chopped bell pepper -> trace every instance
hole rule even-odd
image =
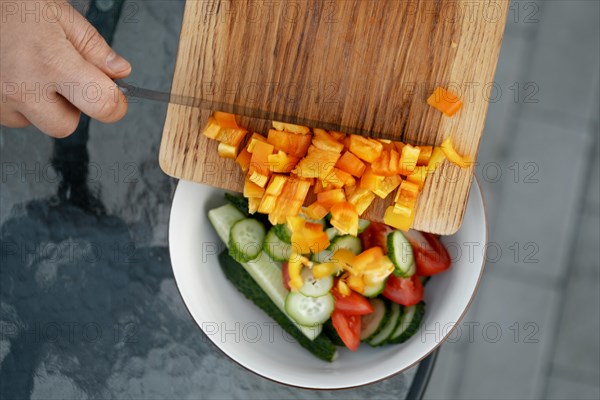
[[[309,219],[318,220],[319,220],[325,217],[328,213],[329,212],[327,208],[317,201],[316,201],[309,205],[308,207],[304,208],[303,212]]]
[[[205,136],[211,139],[216,139],[218,136],[222,128],[218,123],[215,118],[211,116],[212,117],[209,117],[208,121],[202,132]]]
[[[227,128],[223,128],[219,133],[216,138],[216,140],[222,143],[234,146],[238,146],[243,140],[247,134],[247,130],[238,128],[239,129]]]
[[[384,199],[394,190],[401,184],[402,178],[398,175],[392,175],[394,176],[389,176],[384,179],[377,184],[376,190],[373,191],[373,193],[383,199]]]
[[[265,188],[261,187],[248,179],[250,178],[246,178],[245,181],[243,192],[243,196],[247,198],[251,198],[255,197],[260,198],[265,194]]]
[[[248,198],[248,203],[249,213],[252,214],[253,214],[257,211],[261,201],[261,198],[259,197],[252,197]]]
[[[298,163],[293,171],[295,173],[300,177],[311,178],[319,178],[324,179],[333,169],[341,154],[334,152],[320,149],[311,145],[308,150],[308,154]]]
[[[268,161],[269,167],[272,172],[283,173],[288,173],[292,171],[299,161],[300,159],[297,157],[287,155],[286,153],[280,150],[276,153],[268,156]]]
[[[350,186],[346,185],[343,189],[347,199],[358,189],[357,185],[354,185]]]
[[[373,191],[377,190],[378,186],[385,178],[384,176],[376,175],[372,170],[370,166],[368,166],[361,178],[360,184],[360,188],[367,189]]]
[[[246,147],[244,147],[240,152],[235,161],[239,165],[243,172],[247,173],[248,172],[251,161],[252,154],[248,152]]]
[[[268,161],[268,156],[272,154],[274,149],[274,146],[268,143],[260,141],[256,141],[254,147],[252,154],[250,168],[251,171],[256,171],[260,174],[268,177],[270,172]]]
[[[258,208],[258,212],[262,213],[267,214],[271,213],[274,209],[276,205],[277,200],[277,196],[273,195],[265,194],[262,198],[260,204]]]
[[[419,156],[417,162],[417,166],[426,166],[428,163],[430,159],[432,154],[433,148],[432,146],[417,146],[420,150]]]
[[[327,248],[330,243],[326,233],[323,230],[323,225],[319,223],[315,223],[306,221],[301,229],[292,229],[291,243],[293,248],[302,254],[317,253]]]
[[[317,201],[321,204],[328,210],[330,210],[332,206],[338,203],[344,202],[346,201],[345,192],[341,189],[333,189],[329,190],[323,191],[317,194]]]
[[[424,186],[427,175],[427,167],[425,166],[417,166],[410,175],[408,175],[406,179],[410,182],[412,182],[418,185],[420,191],[421,190],[422,190]]]
[[[239,147],[223,143],[219,143],[218,146],[218,155],[223,158],[225,158],[236,159],[236,158],[238,154]]]
[[[409,175],[413,171],[417,164],[418,158],[420,153],[420,149],[409,144],[406,144],[402,149],[399,165],[400,175]]]
[[[412,182],[404,180],[401,184],[398,190],[396,195],[395,200],[394,212],[402,214],[408,216],[415,208],[419,193],[419,189],[418,185]]]
[[[370,166],[373,173],[379,176],[391,176],[397,174],[397,168],[395,165],[393,169],[390,169],[390,151],[386,150],[383,150],[380,155]]]
[[[308,134],[304,135],[287,132],[283,132],[271,129],[268,134],[267,140],[278,150],[282,151],[291,156],[301,158],[305,156],[307,151],[311,144],[312,135]]]
[[[339,249],[334,252],[332,259],[332,262],[340,263],[343,265],[352,265],[356,256],[350,251],[346,249]]]
[[[335,131],[330,131],[329,133],[334,139],[343,144],[342,142],[346,135],[343,133]]]
[[[254,147],[257,142],[263,142],[268,143],[267,138],[257,133],[253,133],[248,142],[247,146],[247,150],[249,153],[253,153]]]
[[[349,151],[345,151],[342,155],[336,164],[336,168],[337,168],[354,176],[360,178],[366,169],[366,165],[356,156]]]
[[[248,176],[247,174],[249,180],[259,186],[264,188],[267,182],[269,177],[266,175],[261,174],[259,171],[254,170],[250,169]]]
[[[354,205],[348,202],[335,203],[331,208],[331,217],[330,224],[334,227],[341,233],[345,235],[349,234],[356,237],[358,233],[358,214]]]
[[[427,167],[427,172],[428,174],[432,173],[443,163],[446,158],[446,156],[442,149],[439,147],[434,147],[432,154],[428,162]]]
[[[332,275],[340,271],[340,268],[338,267],[338,263],[330,262],[321,263],[315,264],[312,269],[313,275],[316,279],[321,279]]]
[[[344,297],[348,296],[351,294],[351,290],[343,279],[339,279],[337,283],[337,289],[340,294]]]
[[[365,283],[362,275],[355,275],[349,274],[349,275],[346,279],[346,283],[348,287],[357,292],[361,294],[364,293],[365,285]]]
[[[224,129],[239,129],[234,114],[224,112],[216,111],[213,114],[213,115],[218,124]]]
[[[377,264],[380,258],[384,257],[384,254],[382,248],[378,246],[374,246],[364,251],[356,256],[352,265],[356,270],[360,271],[364,271]]]
[[[427,103],[431,106],[435,108],[440,111],[447,116],[451,117],[462,107],[462,103],[458,96],[450,91],[441,87],[437,87],[434,91],[431,96],[427,99]]]
[[[367,138],[357,135],[351,135],[349,142],[349,150],[355,155],[359,158],[370,163],[374,162],[380,155],[383,149],[382,143],[374,139]]]
[[[467,158],[459,155],[454,148],[450,137],[447,137],[440,146],[445,155],[449,161],[457,165],[461,168],[468,168],[471,163]]]
[[[290,279],[288,283],[292,290],[297,290],[301,288],[303,284],[303,280],[301,275],[301,271],[303,267],[303,264],[299,255],[294,252],[293,251],[288,261],[288,272]]]
[[[286,123],[274,121],[272,123],[274,128],[279,131],[284,131],[296,134],[300,134],[303,135],[307,134],[311,131],[308,127],[304,126]]]
[[[279,196],[282,192],[285,185],[288,179],[288,176],[274,174],[271,178],[266,188],[265,195]]]
[[[348,202],[354,205],[359,216],[361,216],[371,204],[375,198],[375,194],[367,189],[361,188],[357,188],[348,198]]]
[[[332,151],[340,154],[344,147],[342,143],[341,143],[336,140],[325,131],[321,129],[314,129],[314,135],[312,139],[312,144],[317,147],[323,150]]]
[[[384,216],[384,223],[397,229],[408,231],[412,226],[415,214],[415,210],[413,209],[412,213],[408,216],[400,214],[394,212],[394,206],[389,206],[386,210]]]

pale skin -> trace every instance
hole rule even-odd
[[[120,120],[127,112],[127,101],[112,79],[127,77],[131,71],[131,65],[122,57],[115,53],[89,22],[64,0],[51,1],[47,0],[0,0],[0,124],[8,127],[19,128],[32,124],[49,136],[60,138],[70,135],[77,126],[81,112],[102,122],[109,123]]]

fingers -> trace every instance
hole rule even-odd
[[[66,2],[60,5],[66,9],[61,15],[60,22],[66,34],[67,38],[84,59],[91,63],[112,78],[122,78],[128,76],[131,71],[131,65],[122,57],[115,53],[93,26],[80,14],[76,11]]]
[[[52,73],[55,77],[55,81],[61,82],[57,90],[66,99],[82,112],[93,118],[106,123],[115,122],[121,119],[127,112],[127,100],[116,84],[104,73],[95,66],[83,59],[74,48],[67,47],[62,55],[69,63],[64,63]]]
[[[23,128],[31,124],[29,120],[23,116],[20,112],[16,111],[9,111],[5,116],[4,112],[0,113],[0,124],[10,128]]]
[[[23,110],[24,117],[43,132],[50,136],[57,138],[64,138],[74,132],[79,122],[80,116],[80,112],[70,103],[65,99],[60,96],[55,96],[54,102],[33,103],[29,104],[27,108]]]

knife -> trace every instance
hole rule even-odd
[[[265,120],[278,121],[311,127],[318,127],[322,129],[354,134],[371,137],[388,138],[397,140],[386,135],[378,134],[372,131],[368,131],[357,128],[345,127],[338,124],[312,120],[295,116],[287,115],[271,111],[267,111],[234,104],[164,92],[144,88],[128,83],[121,79],[117,79],[115,82],[123,94],[128,97],[133,97],[137,98],[198,108],[206,110],[219,111]]]

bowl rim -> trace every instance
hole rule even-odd
[[[464,318],[472,305],[481,283],[486,264],[487,256],[487,246],[489,235],[487,203],[480,181],[477,175],[474,173],[470,189],[471,191],[473,181],[478,189],[483,208],[484,224],[484,245],[483,260],[480,272],[474,289],[469,301],[460,316],[449,331],[426,354],[405,367],[399,370],[373,381],[350,386],[332,388],[328,388],[305,386],[280,381],[262,374],[239,362],[218,346],[207,336],[189,308],[182,293],[175,275],[171,254],[170,228],[173,215],[173,206],[169,214],[169,255],[176,288],[188,314],[202,334],[209,338],[208,343],[223,354],[237,365],[257,376],[277,384],[298,389],[324,391],[339,391],[360,388],[379,383],[395,376],[411,368],[420,363],[426,358],[439,349],[444,342],[454,331],[459,324]],[[173,194],[171,205],[176,195],[181,182],[200,184],[195,182],[179,180]]]

